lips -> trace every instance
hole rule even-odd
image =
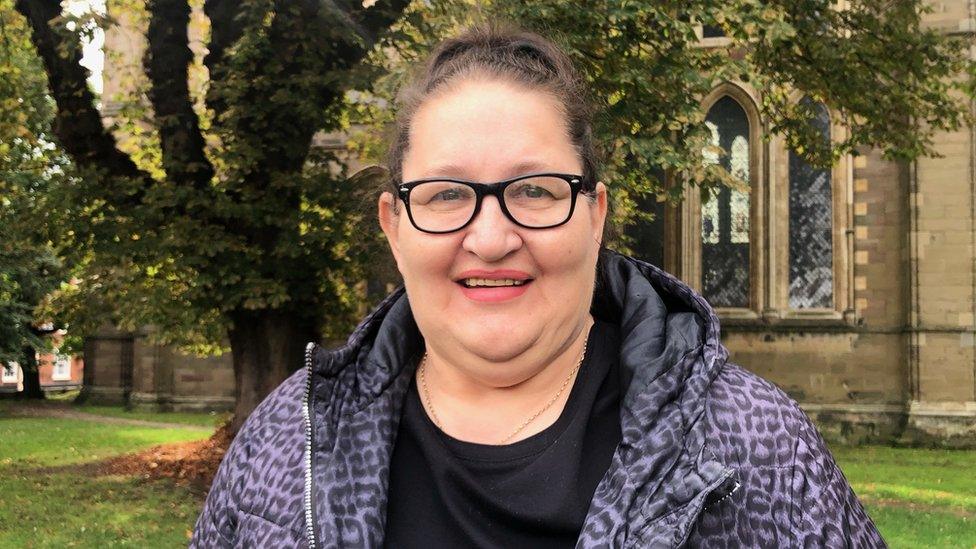
[[[529,280],[507,279],[468,278],[459,281],[467,288],[482,287],[499,287],[520,286],[530,281]]]
[[[533,279],[525,272],[513,270],[469,270],[462,273],[454,280],[460,287],[463,294],[470,299],[481,302],[500,302],[514,299],[524,294],[528,286],[532,283]]]

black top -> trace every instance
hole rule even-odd
[[[454,439],[435,426],[423,409],[415,380],[407,394],[391,464],[385,547],[482,547],[574,547],[595,489],[609,467],[613,453],[621,439],[619,416],[620,387],[618,359],[620,333],[616,326],[598,320],[590,331],[585,357],[563,411],[552,425],[529,438],[507,445],[475,444]]]

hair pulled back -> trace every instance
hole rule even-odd
[[[567,54],[558,46],[544,37],[506,23],[481,23],[468,28],[457,36],[441,42],[433,51],[426,62],[414,76],[412,81],[402,88],[397,98],[397,112],[387,157],[391,182],[394,186],[401,181],[403,160],[409,145],[410,127],[415,114],[428,98],[473,77],[497,79],[548,93],[558,101],[564,114],[568,136],[579,154],[585,180],[595,182],[598,177],[598,155],[594,142],[592,128],[592,109],[585,84]]]

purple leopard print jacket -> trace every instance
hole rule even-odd
[[[675,278],[646,263],[612,253],[603,255],[592,313],[621,327],[620,361],[625,390],[621,407],[622,441],[595,493],[577,547],[885,547],[884,542],[808,418],[781,389],[727,361],[727,352],[720,342],[718,319],[705,300]],[[244,547],[267,548],[308,547],[379,547],[383,541],[389,467],[402,403],[423,344],[402,289],[389,296],[361,323],[344,346],[331,351],[309,344],[305,366],[275,389],[249,417],[224,457],[194,531],[191,547]]]

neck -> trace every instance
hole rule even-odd
[[[459,367],[449,354],[439,353],[435,345],[429,345],[424,372],[418,371],[418,387],[421,391],[421,400],[428,413],[445,433],[460,440],[485,444],[512,443],[538,433],[556,421],[568,400],[593,319],[588,314],[583,323],[566,336],[563,342],[546,353],[536,346],[517,356],[503,362],[484,361],[484,366],[475,369]],[[524,424],[513,437],[509,435]]]

